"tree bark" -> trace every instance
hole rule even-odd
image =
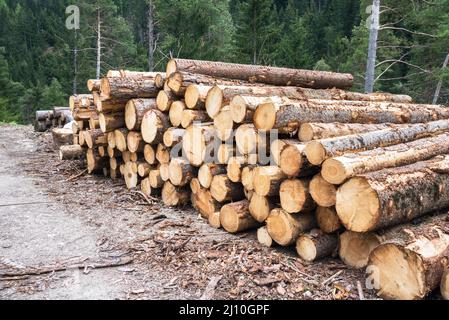
[[[132,99],[126,104],[125,111],[125,117],[124,115],[126,126],[130,131],[136,130],[140,130],[144,115],[148,110],[156,109],[157,107],[155,99]]]
[[[245,198],[242,185],[240,184],[231,182],[225,173],[221,175],[218,175],[213,178],[210,189],[211,194],[213,198],[219,202],[223,203],[233,201],[237,201],[241,200]]]
[[[136,98],[156,98],[159,92],[154,83],[154,79],[142,78],[103,78],[101,81],[101,91],[102,99],[128,99],[128,100]]]
[[[79,145],[68,145],[66,146],[62,146],[60,147],[59,156],[60,160],[73,160],[82,158],[85,154],[85,152],[83,148]]]
[[[52,130],[53,145],[55,149],[55,150],[59,150],[60,147],[64,145],[72,145],[73,143],[73,135],[74,137],[72,130],[68,129],[60,129],[56,128]]]
[[[300,258],[308,262],[313,262],[325,258],[332,256],[336,252],[338,245],[338,235],[334,234],[327,234],[318,229],[314,229],[308,233],[303,235],[299,237],[296,243],[296,250]]]

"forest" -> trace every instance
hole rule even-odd
[[[0,122],[28,123],[33,119],[35,110],[67,104],[68,95],[87,92],[86,80],[104,75],[110,69],[147,70],[163,70],[168,59],[173,57],[234,62],[352,73],[355,78],[354,91],[363,92],[368,51],[369,27],[372,0],[81,0],[77,1],[57,0],[0,0]],[[449,68],[443,66],[449,55],[449,0],[382,0],[375,77],[375,91],[410,94],[417,102],[432,103],[439,82],[442,88],[437,103],[449,105]],[[71,30],[66,27],[66,7],[76,5],[80,13],[79,29]]]

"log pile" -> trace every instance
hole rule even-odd
[[[213,228],[222,228],[232,234],[256,229],[260,244],[269,247],[276,245],[292,247],[306,263],[338,255],[348,266],[378,271],[380,296],[387,298],[423,298],[439,285],[447,291],[447,275],[449,247],[449,224],[443,210],[449,207],[449,127],[449,110],[444,106],[417,104],[408,96],[384,93],[364,94],[346,91],[352,84],[352,76],[345,74],[189,60],[175,59],[168,63],[166,73],[111,71],[102,80],[89,80],[88,84],[91,94],[72,97],[69,103],[75,120],[73,126],[74,146],[61,148],[61,159],[74,159],[81,156],[85,149],[88,171],[124,180],[128,189],[139,188],[146,197],[160,197],[166,206],[192,205]],[[409,267],[408,273],[395,278],[401,265]],[[422,250],[433,247],[432,255]],[[395,265],[396,259],[403,259],[399,265]]]
[[[36,111],[36,115],[34,123],[34,128],[35,132],[45,132],[51,129],[56,128],[62,128],[73,120],[72,113],[69,107],[54,107],[53,110],[44,110]]]

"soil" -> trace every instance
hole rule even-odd
[[[367,300],[376,298],[372,291],[357,288],[365,283],[364,271],[348,269],[339,259],[328,259],[312,264],[307,264],[298,258],[292,248],[265,248],[258,243],[254,232],[235,235],[211,228],[192,208],[167,208],[157,199],[145,199],[136,191],[127,191],[123,181],[85,174],[85,161],[60,161],[52,145],[50,134],[34,133],[32,127],[3,125],[0,128],[0,228],[0,299],[239,299],[294,299],[298,300],[323,299],[359,299],[362,294]]]

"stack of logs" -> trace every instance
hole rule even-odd
[[[54,107],[53,110],[37,111],[36,116],[34,123],[34,128],[36,132],[45,132],[53,128],[61,128],[72,121],[72,114],[70,108],[66,107]]]
[[[111,71],[102,80],[89,80],[88,86],[92,94],[75,96],[69,100],[75,122],[73,126],[75,145],[61,148],[61,159],[71,159],[86,155],[89,173],[101,173],[114,179],[123,177],[129,190],[139,187],[145,197],[161,196],[166,206],[180,206],[191,204],[211,226],[235,233],[256,229],[259,241],[266,246],[294,246],[302,260],[311,262],[338,254],[347,265],[357,268],[368,268],[381,297],[396,299],[422,299],[440,284],[443,295],[448,297],[449,283],[447,272],[443,275],[449,264],[449,222],[444,210],[449,207],[449,142],[449,110],[443,106],[415,104],[409,96],[384,93],[364,94],[345,91],[352,86],[353,76],[345,74],[190,60],[174,59],[168,63],[166,73]]]

